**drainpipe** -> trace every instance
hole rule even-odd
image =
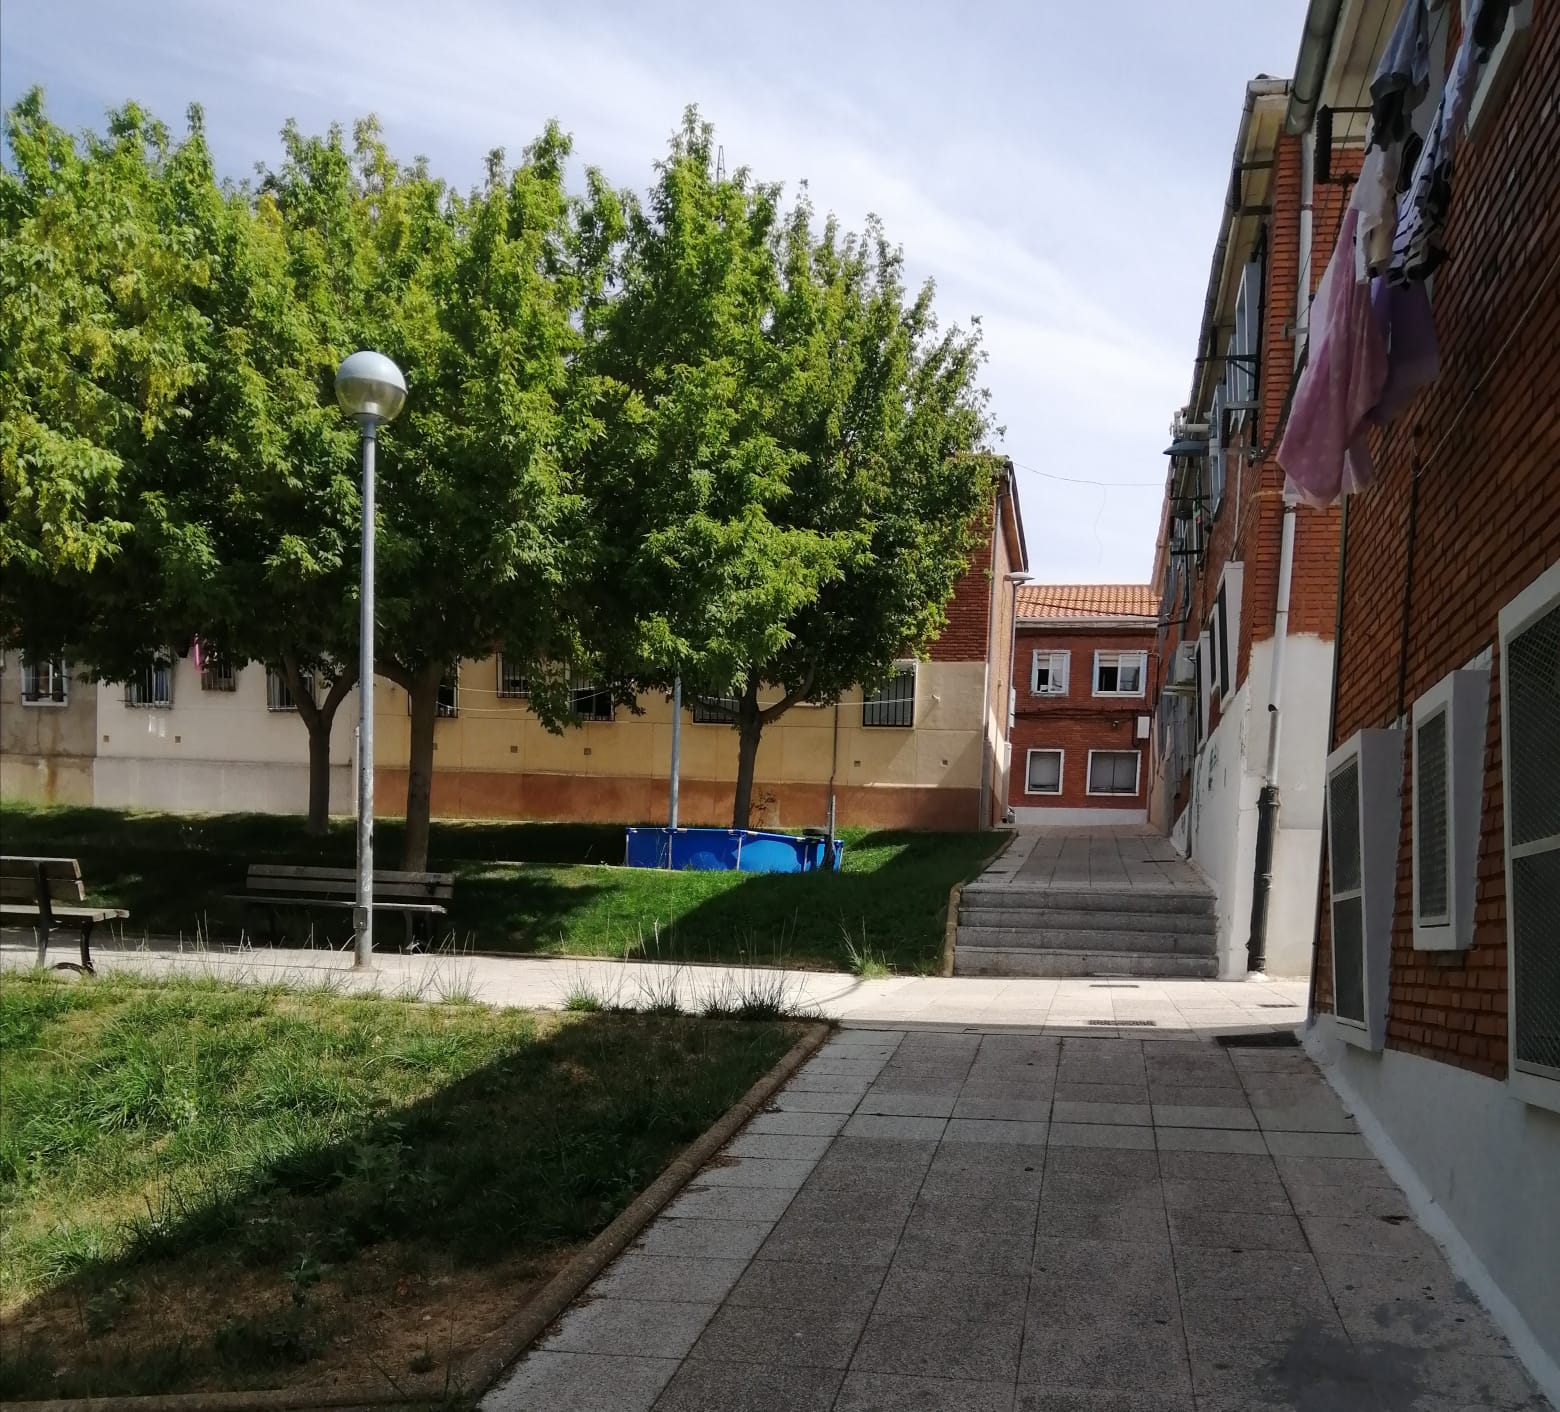
[[[1281,727],[1281,703],[1284,654],[1287,636],[1292,576],[1296,505],[1286,499],[1283,512],[1281,548],[1272,661],[1268,699],[1269,727],[1263,786],[1260,794],[1247,967],[1249,975],[1266,971],[1266,935],[1280,798],[1278,768]]]
[[[1304,21],[1301,44],[1295,63],[1290,97],[1285,116],[1285,130],[1291,135],[1297,135],[1309,129],[1321,97],[1337,27],[1344,0],[1310,0]]]
[[[991,739],[990,698],[993,648],[995,639],[997,594],[1000,581],[995,572],[996,554],[996,536],[1001,533],[1001,491],[994,496],[991,522],[993,526],[989,573],[992,585],[988,606],[988,637],[985,652],[981,711],[982,763],[976,829],[985,829],[989,825],[993,762]]]
[[[673,720],[672,725],[669,791],[669,831],[673,833],[678,829],[680,765],[680,734],[682,699],[681,679],[679,674],[674,677],[672,701]],[[672,841],[668,839],[668,867],[671,866]]]
[[[833,707],[833,728],[831,754],[831,770],[828,787],[827,826],[827,840],[824,867],[833,870],[834,860],[837,816],[836,797],[836,786],[840,715],[840,706],[837,699]]]

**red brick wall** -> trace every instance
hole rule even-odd
[[[1427,954],[1412,949],[1410,773],[1405,766],[1389,994],[1387,1045],[1497,1077],[1506,1071],[1506,933],[1497,627],[1499,609],[1560,557],[1560,368],[1555,331],[1560,327],[1560,172],[1552,153],[1560,79],[1560,12],[1534,7],[1531,47],[1500,110],[1483,115],[1479,128],[1458,153],[1447,242],[1453,257],[1434,277],[1433,298],[1442,359],[1442,377],[1373,442],[1378,480],[1350,504],[1335,740],[1397,720],[1399,663],[1405,668],[1403,710],[1445,674],[1495,646],[1486,746],[1474,946],[1465,953]],[[1407,520],[1415,449],[1420,461],[1416,548],[1409,580]],[[1331,1005],[1330,954],[1324,908],[1318,994],[1324,1009]],[[1402,636],[1403,595],[1412,584],[1408,637]]]
[[[992,517],[988,515],[985,539],[975,551],[965,574],[959,581],[946,611],[947,625],[927,651],[930,659],[940,661],[984,661],[987,653],[992,596],[993,542]]]
[[[1145,808],[1149,781],[1148,742],[1136,741],[1136,718],[1150,712],[1158,670],[1154,629],[1104,630],[1094,625],[1073,629],[1019,625],[1013,674],[1018,687],[1017,709],[1012,738],[1012,774],[1007,800],[1011,805],[1076,808]],[[1142,697],[1093,697],[1093,660],[1095,651],[1143,651],[1148,654],[1147,689]],[[1136,796],[1087,794],[1087,758],[1089,749],[1135,749],[1143,752]],[[1032,693],[1032,652],[1037,649],[1070,651],[1069,686],[1066,696],[1038,696]],[[1027,794],[1027,751],[1032,748],[1062,748],[1065,752],[1061,795]]]

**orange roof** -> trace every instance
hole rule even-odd
[[[1099,617],[1158,617],[1159,593],[1148,584],[1031,585],[1017,587],[1018,616],[1022,619],[1069,619]]]

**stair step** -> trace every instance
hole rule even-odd
[[[1214,929],[1196,933],[1115,929],[1085,930],[967,926],[961,922],[957,930],[956,947],[970,946],[1032,951],[1059,951],[1124,952],[1139,954],[1179,954],[1217,956],[1217,938]]]
[[[1026,930],[1108,930],[1188,933],[1217,932],[1217,917],[1211,912],[1205,913],[1046,908],[1003,907],[972,905],[961,899],[959,926],[1014,928]]]
[[[1017,884],[994,886],[977,882],[968,885],[961,891],[961,906],[1032,910],[1105,910],[1117,912],[1212,915],[1216,908],[1216,895],[1205,887],[1158,890],[1123,888],[1055,888]]]
[[[955,976],[1014,977],[1116,976],[1217,978],[1219,964],[1215,956],[1062,950],[1009,949],[980,946],[968,947],[961,944],[955,948],[954,969]]]

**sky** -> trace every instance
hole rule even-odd
[[[793,0],[783,5],[745,0],[603,0],[560,5],[507,0],[7,0],[0,12],[0,101],[7,105],[41,82],[52,118],[70,128],[100,127],[106,110],[133,98],[178,130],[190,101],[203,105],[209,138],[223,173],[241,178],[279,155],[278,131],[289,116],[312,132],[374,112],[398,156],[426,155],[435,173],[462,187],[476,183],[492,147],[518,154],[552,117],[573,135],[579,166],[597,165],[615,185],[643,188],[688,102],[714,123],[728,163],[795,194],[804,180],[815,207],[855,229],[873,212],[904,251],[911,280],[934,279],[943,322],[982,321],[999,448],[1017,464],[1031,571],[1041,583],[1145,581],[1152,569],[1170,418],[1187,396],[1204,293],[1246,80],[1291,74],[1306,0],[974,0]]]

